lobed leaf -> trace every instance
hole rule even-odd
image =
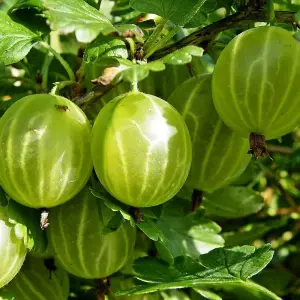
[[[128,208],[124,205],[122,203],[116,202],[112,196],[99,184],[93,186],[93,188],[90,188],[92,194],[96,197],[104,201],[105,206],[111,210],[115,212],[119,212],[125,220],[131,221],[130,222],[131,226],[135,226],[135,222],[133,218],[128,212]],[[114,221],[110,220],[115,224],[116,219]]]
[[[167,292],[162,292],[161,294],[163,298],[163,300],[190,300],[190,296],[189,298],[184,292],[173,290],[171,290]]]
[[[137,223],[137,227],[147,235],[151,240],[156,241],[165,240],[165,236],[164,234],[154,221],[151,218],[143,217],[143,219],[138,225]]]
[[[113,81],[113,85],[121,81],[134,82],[138,82],[144,80],[148,76],[150,71],[158,72],[165,70],[165,64],[180,65],[186,64],[191,62],[194,55],[200,57],[203,53],[203,49],[196,46],[191,45],[178,50],[166,56],[160,60],[156,60],[148,63],[132,64],[127,64],[127,66],[124,65],[124,70],[120,71]]]
[[[193,56],[200,57],[203,55],[204,50],[202,48],[192,45],[190,45],[175,51],[167,55],[163,58],[162,59],[163,62],[167,64],[177,65],[181,65],[186,64],[191,62]]]
[[[207,254],[200,256],[200,262],[205,268],[210,270],[209,275],[208,277],[217,278],[218,277],[229,278],[233,277],[235,278],[239,278],[243,280],[250,278],[262,270],[271,260],[273,256],[274,252],[272,249],[270,244],[266,244],[261,248],[257,249],[253,246],[243,246],[231,248],[221,248],[215,249]],[[203,276],[205,272],[196,274],[198,276]]]
[[[140,14],[140,12],[135,10],[130,6],[129,1],[130,0],[118,0],[120,1],[115,1],[114,5],[111,11],[112,16],[117,17],[123,21],[123,22],[127,22],[139,16]]]
[[[212,193],[207,193],[204,198],[203,205],[209,215],[210,214],[216,216],[227,218],[239,218],[250,215],[256,213],[263,208],[264,204],[263,197],[253,190],[246,187],[232,186],[228,186],[224,188],[219,189]]]
[[[130,0],[130,5],[137,10],[143,12],[156,14],[162,17],[167,20],[171,20],[175,24],[183,26],[192,20],[195,15],[199,12],[202,6],[206,0],[155,0]]]
[[[213,292],[205,289],[195,288],[194,289],[195,293],[196,292],[206,299],[213,300],[222,300],[222,298],[220,296]]]
[[[210,220],[204,218],[197,213],[196,213],[181,217],[164,216],[159,219],[156,226],[160,229],[164,236],[156,245],[160,253],[166,261],[172,262],[174,258],[183,255],[189,255],[192,257],[197,258],[201,254],[207,253],[213,249],[224,246],[224,240],[219,234],[221,229],[217,224]],[[169,257],[164,256],[167,252]]]
[[[42,5],[41,0],[17,0],[14,5],[11,7],[10,12],[11,12],[18,9],[33,8],[40,10],[42,10],[43,6]]]
[[[112,37],[107,37],[99,36],[99,37],[87,46],[84,56],[84,60],[88,63],[90,63],[98,59],[109,56],[112,57],[120,57],[126,59],[128,56],[128,54],[125,43],[120,39],[119,39]]]
[[[86,2],[90,5],[94,7],[95,7],[98,11],[101,5],[101,1],[103,0],[85,0],[85,2]]]
[[[269,263],[273,256],[274,251],[271,249],[271,245],[267,244],[257,250],[252,246],[246,246],[230,248],[221,248],[213,250],[205,255],[201,255],[199,263],[195,262],[192,265],[190,260],[185,260],[188,265],[186,268],[182,263],[178,269],[178,263],[175,265],[170,265],[160,260],[152,258],[140,258],[134,262],[133,269],[138,278],[146,282],[160,282],[155,284],[146,284],[138,286],[129,290],[117,292],[117,295],[123,295],[142,294],[161,290],[194,287],[200,288],[217,286],[222,288],[231,285],[235,285],[238,287],[245,287],[251,290],[257,291],[265,294],[266,299],[281,299],[268,290],[248,280],[251,277],[263,269]]]
[[[87,29],[94,30],[98,33],[103,32],[107,33],[117,31],[106,16],[90,5],[82,0],[70,0],[66,1],[62,0],[42,0],[42,4],[46,9],[45,14],[49,20],[50,23],[53,30],[61,29],[66,33],[72,32],[78,30],[85,30]]]
[[[14,5],[18,0],[4,0],[6,1],[1,1],[0,4],[0,11],[8,12]]]
[[[142,257],[135,260],[133,264],[133,270],[136,277],[144,281],[149,282],[170,282],[181,276],[181,273],[173,266],[169,264],[163,260],[146,256],[148,257]]]
[[[23,59],[37,42],[41,40],[40,36],[35,33],[24,26],[20,24],[15,22],[4,12],[0,11],[0,25],[1,29],[0,34],[0,63],[3,63],[7,65],[17,62]]]
[[[161,71],[165,69],[165,65],[161,61],[157,60],[146,64],[136,64],[128,65],[124,70],[119,72],[115,77],[113,81],[113,85],[121,81],[125,81],[133,83],[134,82],[138,82],[144,79],[148,76],[150,71],[154,71],[156,72]]]

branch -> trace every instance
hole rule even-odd
[[[260,7],[251,5],[247,6],[242,10],[207,26],[198,30],[179,41],[157,51],[151,56],[149,60],[154,60],[159,59],[170,53],[174,51],[182,48],[189,45],[194,45],[199,46],[205,49],[210,41],[214,40],[220,32],[242,25],[252,24],[254,22],[259,22],[268,21],[269,17],[269,12]],[[275,11],[275,17],[278,23],[284,23],[295,24],[294,17],[295,12],[283,11]]]
[[[268,144],[267,145],[268,152],[273,153],[278,153],[288,155],[292,155],[293,153],[293,149],[289,147],[280,146]]]

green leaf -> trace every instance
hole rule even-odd
[[[163,300],[190,300],[190,298],[183,292],[174,290],[170,290],[172,291],[164,292],[160,293],[162,294]]]
[[[244,282],[238,284],[229,282],[228,284],[220,286],[206,286],[209,288],[219,293],[224,299],[245,300],[283,300],[271,291],[267,290],[266,288],[255,283],[250,281]],[[209,299],[218,300],[222,298],[218,298],[212,297],[214,298],[206,298]],[[195,298],[195,300],[199,298]]]
[[[44,234],[40,227],[40,214],[38,210],[33,209],[23,206],[12,200],[9,200],[8,208],[8,212],[9,222],[15,225],[14,229],[16,236],[20,239],[24,239],[24,245],[30,250],[41,253],[46,250],[46,240]]]
[[[102,0],[85,0],[85,2],[86,2],[90,5],[94,7],[98,10],[99,10],[101,3]]]
[[[103,231],[103,234],[106,234],[111,233],[115,231],[124,223],[124,219],[122,215],[118,210],[111,218],[109,222],[106,225]]]
[[[120,63],[123,64],[123,70],[118,73],[113,80],[113,85],[123,80],[131,83],[136,82],[142,81],[144,79],[149,75],[149,71],[159,72],[165,70],[165,64],[177,65],[181,65],[186,64],[191,62],[193,56],[202,56],[203,52],[203,48],[191,45],[193,46],[188,46],[178,50],[166,56],[162,59],[153,61],[148,63],[132,64],[134,63],[127,63],[127,65],[119,59]]]
[[[239,218],[250,215],[256,213],[263,208],[264,204],[263,198],[256,192],[246,187],[238,186],[228,186],[224,188],[219,189],[212,193],[207,193],[204,198],[203,205],[209,215],[210,214],[216,216],[227,218]]]
[[[159,205],[160,206],[149,207],[141,208],[141,211],[143,216],[148,217],[154,219],[158,219],[161,215],[163,210],[163,206]]]
[[[4,0],[0,1],[0,11],[8,12],[11,8],[12,7],[14,6],[15,2],[17,2],[17,0]]]
[[[193,56],[200,57],[203,55],[204,50],[202,48],[192,45],[190,45],[175,51],[169,54],[162,59],[163,62],[168,64],[177,65],[181,65],[186,64],[191,62]]]
[[[300,11],[298,11],[294,16],[295,21],[298,26],[299,26],[300,22]],[[299,37],[299,33],[297,36]],[[299,38],[298,39],[299,41]]]
[[[75,35],[78,42],[83,43],[87,43],[87,44],[91,42],[98,36],[99,32],[99,30],[97,29],[91,28],[88,28],[84,29],[78,29],[75,31]]]
[[[106,17],[96,9],[88,4],[82,0],[70,0],[66,1],[62,0],[42,0],[42,4],[47,10],[44,12],[50,22],[52,29],[55,30],[62,29],[66,33],[72,32],[77,30],[88,29],[94,30],[98,33],[103,32],[107,33],[117,31],[113,26],[107,17]]]
[[[226,17],[226,13],[228,13],[231,9],[233,2],[232,0],[207,0],[203,5],[200,10],[185,26],[185,28],[194,28],[205,25],[208,25],[219,20],[220,19]]]
[[[84,28],[80,29],[77,29],[75,33],[76,33],[77,42],[78,41],[84,43],[89,43],[96,38],[99,33],[99,29],[97,28]],[[40,11],[44,9],[44,7],[42,4],[42,0],[19,0],[11,9],[11,11],[14,11],[18,9],[32,8]],[[96,0],[85,1],[90,2],[91,5],[95,7],[101,3],[94,3],[99,1]],[[37,21],[33,21],[35,22],[32,22],[32,25],[36,25]],[[26,10],[26,13],[28,13],[28,10]],[[92,5],[91,2],[92,3],[96,5]]]
[[[189,256],[178,256],[180,257],[176,257],[174,261],[174,265],[179,272],[183,275],[188,275],[198,273],[204,270],[204,268],[200,263]]]
[[[192,204],[191,201],[193,190],[186,186],[184,186],[171,200],[163,204],[163,216],[183,217],[189,214],[191,211]],[[202,211],[202,216],[200,217],[203,217],[205,213],[204,209],[202,210],[199,208],[197,211],[198,216]]]
[[[169,215],[173,212],[165,208],[167,212],[162,215],[157,221],[153,216],[150,217],[143,214],[143,221],[136,226],[141,230],[151,239],[156,242],[156,247],[161,257],[166,261],[170,263],[174,263],[174,258],[186,254],[196,258],[201,254],[205,253],[217,247],[222,247],[224,244],[224,240],[219,234],[221,228],[214,222],[203,218],[203,212],[199,211],[196,213],[185,216],[181,213],[180,215]],[[183,209],[177,209],[177,211],[183,212]]]
[[[163,71],[165,68],[165,64],[161,61],[157,60],[146,64],[134,64],[130,65],[122,71],[118,73],[115,77],[112,84],[116,84],[121,81],[125,81],[133,83],[134,82],[138,82],[144,79],[148,76],[150,71],[156,71],[154,72]]]
[[[150,257],[143,257],[135,260],[133,264],[133,271],[137,278],[143,280],[147,282],[170,282],[179,277],[180,277],[181,273],[172,266],[163,260]]]
[[[130,0],[118,0],[120,1],[115,1],[114,5],[111,11],[112,16],[116,17],[121,21],[126,23],[127,22],[139,16],[140,14],[140,12],[135,10],[130,6],[129,1]]]
[[[128,54],[125,43],[120,39],[119,39],[112,37],[107,37],[99,36],[99,37],[87,46],[84,56],[84,60],[88,63],[90,63],[96,60],[106,56],[115,57],[120,57],[126,59],[128,56]]]
[[[300,10],[300,2],[296,0],[297,1],[281,0],[273,0],[274,9],[277,10],[287,11],[298,12],[296,11]]]
[[[2,290],[0,292],[0,300],[14,300],[16,299],[14,294],[12,293],[14,292]]]
[[[18,9],[33,8],[40,10],[42,10],[43,6],[42,5],[41,0],[19,0],[11,7],[10,12],[14,12],[13,11]]]
[[[222,298],[218,295],[211,291],[203,289],[195,288],[194,289],[195,293],[192,293],[192,296],[196,293],[200,294],[203,298],[211,300],[222,300]],[[196,297],[200,298],[199,297],[199,295],[196,295],[193,299],[197,299]]]
[[[204,288],[217,287],[225,287],[231,284],[249,288],[252,290],[258,291],[266,295],[266,299],[281,299],[268,290],[248,280],[251,277],[263,269],[271,260],[274,252],[268,243],[259,249],[252,246],[244,246],[240,247],[215,249],[207,254],[200,256],[200,263],[202,267],[200,270],[188,275],[184,274],[175,267],[161,261],[147,258],[141,258],[135,261],[133,269],[137,273],[140,280],[146,281],[156,281],[160,280],[160,284],[148,284],[141,285],[129,290],[121,291],[116,295],[127,295],[148,293],[160,290],[185,288],[192,287]]]
[[[188,215],[184,217],[163,216],[157,221],[157,226],[163,234],[164,238],[160,240],[157,246],[160,253],[166,260],[171,262],[170,257],[174,258],[178,256],[186,255],[186,254],[196,258],[201,254],[207,253],[211,250],[224,245],[224,240],[219,234],[221,229],[217,224],[210,220],[204,219],[200,212],[196,212],[196,213]],[[168,257],[164,256],[163,253],[168,253]]]
[[[133,218],[129,213],[128,210],[128,206],[124,205],[123,204],[116,201],[103,187],[103,186],[98,183],[93,185],[93,188],[90,188],[92,194],[96,197],[104,201],[105,206],[107,207],[111,210],[115,212],[120,212],[120,213],[124,219],[130,221],[131,226],[135,226],[135,222]]]
[[[143,217],[143,219],[138,225],[137,223],[137,227],[147,235],[150,239],[154,241],[165,240],[165,237],[163,233],[157,225],[151,218]]]
[[[158,291],[166,290],[171,289],[175,289],[188,288],[197,286],[197,287],[221,290],[225,289],[230,290],[234,295],[238,294],[240,297],[230,295],[227,299],[242,300],[283,300],[275,294],[264,287],[257,284],[251,281],[231,280],[221,281],[215,280],[211,280],[192,279],[188,280],[173,281],[169,283],[149,284],[145,285],[141,285],[131,289],[117,292],[116,295],[118,296],[151,293]],[[198,297],[196,298],[191,298],[196,300],[201,299]],[[207,298],[210,299],[215,299],[213,298]]]
[[[0,34],[0,62],[8,65],[19,61],[25,57],[33,46],[40,40],[40,36],[31,31],[24,26],[15,22],[5,13],[0,11],[0,25],[1,29]]]
[[[200,256],[200,263],[208,269],[210,270],[214,270],[214,274],[213,277],[231,277],[240,278],[243,280],[250,278],[262,270],[271,260],[273,256],[274,252],[271,248],[271,244],[268,244],[256,250],[254,246],[245,246],[230,248],[223,248],[215,249],[207,254]]]
[[[47,21],[45,17],[41,14],[43,8],[41,0],[19,0],[13,5],[9,11],[10,17],[16,22],[23,25],[28,29],[41,36],[48,34],[50,31],[50,29],[46,21]]]
[[[228,296],[230,299],[241,300],[265,300],[272,299],[281,300],[286,298],[281,298],[276,295],[272,290],[268,290],[267,287],[262,286],[250,281],[248,282],[250,283],[242,285],[230,284],[229,284],[220,288],[214,289],[215,290],[221,293],[224,298],[222,299],[228,299]],[[265,292],[268,291],[267,293]]]
[[[175,24],[183,26],[189,22],[200,10],[200,9],[206,0],[155,0],[130,0],[130,5],[137,10],[146,13],[151,13],[156,14],[162,17],[167,20],[171,20]]]
[[[13,21],[24,26],[29,30],[42,37],[46,36],[50,31],[46,18],[42,17],[40,13],[35,9],[30,7],[26,9],[20,9],[13,11],[15,12],[10,13],[10,17],[11,17]]]
[[[185,25],[185,28],[195,28],[202,25],[206,22],[208,18],[208,14],[206,12],[200,11]]]

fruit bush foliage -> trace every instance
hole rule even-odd
[[[0,185],[0,299],[10,300],[39,299],[131,299],[135,300],[254,299],[300,299],[299,245],[300,219],[300,129],[289,130],[300,123],[297,77],[299,71],[298,54],[300,3],[283,0],[68,0],[1,0],[0,8]],[[255,33],[257,37],[243,41],[242,32]],[[250,146],[254,155],[248,154],[249,142],[244,135],[253,132],[259,136],[250,135]],[[259,134],[265,134],[275,139],[265,141]],[[243,98],[251,99],[247,107],[243,106]],[[267,27],[272,27],[272,40]],[[58,155],[65,149],[66,157]]]

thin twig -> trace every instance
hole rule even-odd
[[[274,145],[267,144],[267,146],[268,152],[273,153],[278,153],[288,155],[292,155],[293,153],[293,149],[289,147],[286,147]]]

